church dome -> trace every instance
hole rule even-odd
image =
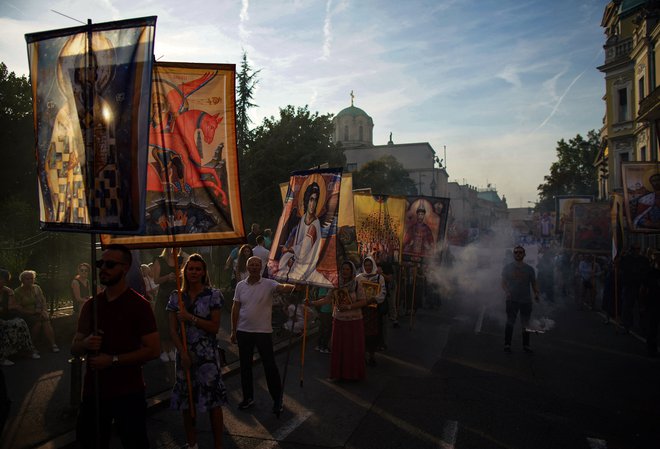
[[[369,147],[373,146],[373,119],[363,110],[353,105],[353,92],[351,92],[351,105],[338,113],[332,120],[334,127],[333,141],[341,145],[345,148]]]
[[[349,116],[353,117],[362,116],[369,117],[367,113],[361,109],[357,107],[353,106],[351,106],[344,109],[337,114],[337,118],[345,116]]]

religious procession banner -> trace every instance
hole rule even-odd
[[[574,246],[574,228],[572,220],[568,220],[563,222],[562,243],[562,248],[568,250],[572,250]]]
[[[354,209],[359,260],[363,260],[370,255],[378,262],[401,263],[401,243],[403,238],[404,218],[407,205],[406,197],[379,195],[373,195],[367,192],[353,192]]]
[[[47,230],[87,232],[128,233],[140,232],[144,227],[144,185],[148,138],[148,122],[156,16],[35,33],[26,35],[32,90],[41,229]]]
[[[340,193],[342,177],[341,168],[335,169],[320,169],[294,172],[290,179],[283,209],[271,249],[268,266],[271,277],[282,281],[330,288],[338,286],[337,245],[337,233],[340,205]]]
[[[623,248],[625,247],[624,236],[624,199],[622,194],[617,192],[613,192],[610,197],[610,223],[612,235],[611,250],[611,254],[612,260],[623,254]]]
[[[339,225],[337,233],[338,237],[337,244],[337,258],[340,263],[346,260],[351,261],[356,267],[361,265],[361,259],[358,253],[358,246],[357,242],[354,216],[352,182],[352,173],[344,173],[342,176],[340,192],[339,215],[338,221]],[[289,184],[287,183],[280,183],[280,190],[283,206],[285,202]]]
[[[573,250],[580,252],[584,252],[602,254],[608,254],[611,250],[611,236],[610,213],[610,207],[608,203],[603,202],[599,203],[578,203],[573,206],[574,225],[573,236],[574,234]]]
[[[648,233],[660,233],[660,162],[628,162],[622,164],[623,189],[625,210],[630,231]]]
[[[121,243],[133,247],[171,247],[239,243],[244,241],[245,233],[241,209],[235,129],[235,65],[220,64],[157,63],[153,75],[151,118],[149,124],[149,149],[146,179],[146,231],[144,235],[129,237],[102,236],[103,243]]]
[[[443,198],[419,196],[411,196],[406,199],[408,204],[405,214],[405,229],[402,244],[402,261],[407,262],[427,262],[440,251],[445,240],[449,207],[449,198]]]
[[[574,204],[581,203],[589,203],[593,201],[593,196],[589,195],[565,195],[563,196],[556,196],[555,199],[556,227],[557,232],[563,232],[566,228],[566,223],[571,222],[572,227],[572,208]]]

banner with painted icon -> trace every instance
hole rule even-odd
[[[271,277],[281,281],[330,288],[338,286],[337,241],[337,234],[339,218],[342,172],[341,168],[328,168],[293,172],[290,178],[282,213],[273,241],[269,258],[268,268]]]
[[[623,183],[624,206],[630,232],[653,233],[660,233],[660,162],[625,162],[621,167]]]
[[[556,227],[557,232],[564,232],[567,227],[566,224],[570,222],[570,226],[572,226],[573,217],[572,219],[573,206],[574,204],[583,203],[590,203],[594,200],[592,195],[563,195],[561,196],[556,196],[555,199]]]
[[[404,218],[407,205],[406,197],[401,196],[373,195],[369,192],[354,192],[353,197],[359,260],[363,260],[367,257],[373,257],[379,265],[383,263],[401,263],[401,243],[403,238],[404,224]]]
[[[624,227],[624,201],[623,194],[618,192],[612,192],[610,199],[610,221],[612,242],[611,243],[611,256],[612,260],[622,255],[625,244],[624,238],[625,234]]]
[[[561,239],[562,237],[562,248],[567,250],[572,251],[574,246],[574,227],[573,223],[571,219],[563,222],[563,229]]]
[[[601,203],[578,203],[573,206],[573,224],[574,228],[573,233],[574,237],[573,246],[573,250],[580,252],[585,252],[597,254],[608,254],[611,250],[611,238],[610,207],[608,203],[603,202]]]
[[[235,64],[159,63],[155,67],[153,79],[151,116],[149,124],[149,149],[146,179],[146,230],[144,235],[128,237],[103,236],[103,243],[122,243],[132,247],[172,247],[240,243],[245,241],[245,232],[241,209],[235,129]]]
[[[353,197],[352,184],[353,186],[352,173],[343,173],[342,176],[340,192],[339,215],[338,221],[339,227],[337,231],[337,257],[338,261],[350,260],[356,266],[360,266],[361,260],[358,251],[358,247],[356,235],[356,229],[354,217]],[[285,202],[289,184],[285,183],[280,183],[280,192],[283,206]]]
[[[39,202],[40,206],[39,221],[43,230],[116,233],[121,234],[141,232],[144,227],[144,186],[148,140],[148,125],[156,16],[26,34],[33,103]]]
[[[447,220],[450,202],[449,198],[443,198],[419,196],[408,196],[407,201],[407,208],[405,213],[404,230],[402,245],[402,258],[403,262],[423,263],[438,255],[444,244],[447,230]]]

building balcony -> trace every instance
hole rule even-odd
[[[656,87],[650,94],[640,101],[639,106],[638,121],[642,121],[651,122],[655,120],[660,119],[660,87]]]
[[[597,68],[601,71],[606,72],[609,66],[613,64],[629,61],[631,52],[633,47],[633,38],[626,38],[628,39],[619,40],[613,43],[604,45],[605,57],[605,61],[603,65]]]

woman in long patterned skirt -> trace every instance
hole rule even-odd
[[[171,338],[177,349],[176,364],[176,381],[172,391],[171,408],[182,411],[188,447],[192,449],[197,449],[197,434],[194,421],[191,415],[191,405],[199,412],[209,412],[214,440],[214,448],[222,448],[223,418],[222,405],[226,404],[226,389],[221,377],[221,368],[216,337],[219,328],[221,308],[224,301],[220,290],[210,287],[206,263],[199,254],[192,254],[183,267],[182,299],[184,308],[180,309],[177,291],[171,294],[167,307]],[[187,350],[183,351],[183,344],[180,328],[184,324]],[[190,370],[192,401],[190,397],[186,377],[186,370]]]

